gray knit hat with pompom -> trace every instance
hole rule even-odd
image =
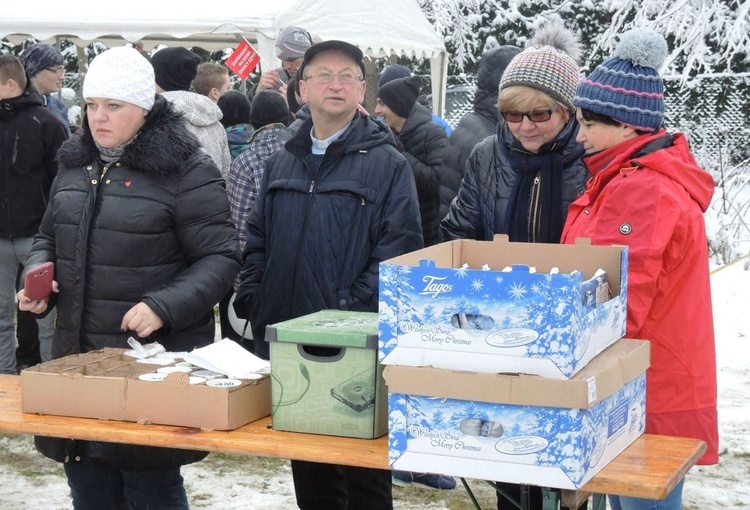
[[[572,101],[580,78],[578,62],[580,58],[580,42],[577,36],[559,23],[553,21],[541,28],[530,41],[530,46],[513,58],[506,68],[501,80],[499,90],[514,86],[524,86],[540,90],[567,107],[570,111],[574,110]]]
[[[624,33],[613,57],[600,64],[588,77],[580,83],[573,101],[574,105],[608,117],[641,131],[654,132],[660,128],[663,122],[665,109],[663,81],[658,71],[667,56],[667,44],[663,37],[651,29],[641,28]]]

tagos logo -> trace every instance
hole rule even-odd
[[[511,328],[488,334],[485,340],[488,344],[494,347],[508,348],[526,345],[536,341],[539,337],[539,333],[531,329],[523,328]]]
[[[532,454],[546,449],[549,443],[546,439],[536,436],[519,436],[515,437],[509,438],[495,444],[495,449],[501,453],[511,455],[523,455]]]
[[[440,283],[448,277],[440,277],[425,275],[422,280],[426,284],[423,290],[418,294],[431,296],[434,298],[441,294],[452,292],[452,285],[445,283]]]

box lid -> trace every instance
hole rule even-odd
[[[448,370],[429,367],[410,367],[395,365],[386,366],[383,374],[390,393],[396,393],[476,401],[512,404],[585,409],[590,408],[600,401],[612,395],[647,369],[650,362],[650,343],[644,340],[620,339],[596,356],[588,365],[569,380],[552,379],[534,375],[518,374],[495,374]]]
[[[272,325],[267,326],[265,339],[269,342],[281,342],[344,347],[378,349],[378,312],[361,312],[338,310],[324,310],[318,312]]]

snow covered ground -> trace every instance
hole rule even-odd
[[[750,422],[747,418],[748,384],[750,380],[750,329],[746,314],[750,308],[750,270],[745,270],[750,258],[714,271],[711,277],[717,345],[721,460],[717,466],[694,467],[687,476],[684,492],[684,510],[690,510],[750,508],[750,486],[746,482],[750,467]],[[275,510],[296,508],[288,461],[213,455],[206,460],[183,469],[192,509],[234,509]],[[36,453],[28,437],[7,435],[0,438],[0,510],[72,510],[65,479],[59,466]],[[455,497],[460,487],[451,494],[451,501],[414,489],[397,489],[396,509],[418,509],[445,510],[473,508],[468,497]],[[481,508],[492,508],[485,497]]]

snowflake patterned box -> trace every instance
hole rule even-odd
[[[562,380],[530,375],[492,374],[454,371],[429,367],[386,366],[384,373],[389,391],[389,461],[392,469],[416,472],[435,472],[462,477],[538,485],[566,489],[578,489],[645,431],[645,371],[649,364],[649,342],[622,338],[603,351],[572,379]]]
[[[496,236],[494,241],[461,240],[444,243],[384,261],[380,265],[379,343],[381,362],[386,365],[423,366],[490,373],[524,373],[559,379],[568,379],[585,366],[593,357],[625,334],[627,282],[627,246],[591,246],[589,239],[579,239],[576,245],[510,243],[505,236]],[[612,297],[598,306],[591,307],[591,291],[587,284],[601,269],[606,273]]]

